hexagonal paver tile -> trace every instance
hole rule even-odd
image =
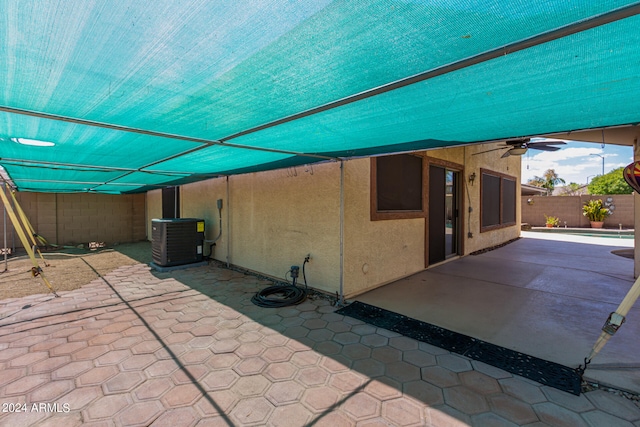
[[[489,409],[487,402],[483,396],[468,388],[463,386],[457,386],[444,389],[444,397],[447,404],[460,411],[466,414],[471,415],[477,414],[488,411]]]
[[[243,360],[232,368],[241,375],[245,376],[249,375],[253,375],[261,373],[265,368],[267,364],[262,358],[258,357],[251,357]]]
[[[315,367],[310,367],[301,369],[295,379],[302,384],[307,387],[312,387],[321,385],[325,384],[329,377],[329,373],[321,367],[317,367],[313,366]]]
[[[397,337],[393,337],[389,339],[389,345],[402,351],[417,350],[418,348],[418,341],[414,340],[414,339],[402,336]]]
[[[313,366],[317,364],[320,360],[321,356],[316,353],[317,352],[311,351],[299,351],[292,356],[291,361],[293,363],[299,367],[303,368],[304,367]]]
[[[230,388],[237,380],[239,377],[237,373],[232,370],[228,369],[227,370],[223,370],[212,372],[205,377],[202,382],[207,390],[218,390]]]
[[[258,356],[263,353],[266,349],[266,347],[260,343],[252,342],[244,343],[239,346],[234,352],[239,356],[243,358]]]
[[[189,365],[180,368],[171,375],[171,378],[175,385],[182,384],[199,382],[210,370],[206,366],[202,365]]]
[[[101,384],[118,374],[119,370],[114,366],[105,366],[103,367],[97,367],[90,370],[77,377],[76,381],[79,385],[83,386],[90,385],[96,385]]]
[[[313,414],[301,404],[292,404],[276,408],[269,419],[269,425],[275,427],[280,427],[303,426],[307,425]]]
[[[484,414],[475,415],[471,417],[472,423],[473,426],[484,427],[518,427],[517,425],[505,419],[494,413],[489,412]]]
[[[136,402],[126,407],[115,419],[119,424],[129,426],[147,426],[162,413],[164,409],[160,403],[156,401],[149,401],[147,402]]]
[[[232,418],[242,425],[257,424],[264,424],[275,408],[270,404],[268,400],[263,397],[257,397],[255,398],[244,399],[237,403],[230,414]]]
[[[286,381],[272,384],[265,394],[265,397],[276,406],[278,406],[298,401],[304,392],[305,388],[299,384],[293,381]]]
[[[393,362],[386,364],[386,370],[385,372],[387,376],[400,382],[405,382],[417,380],[421,378],[420,369],[414,365],[410,364],[406,362],[398,361],[400,362]]]
[[[421,378],[439,387],[444,388],[454,386],[460,384],[459,376],[454,372],[439,366],[432,366],[432,367],[421,368]]]
[[[237,382],[233,385],[232,390],[242,396],[246,397],[253,396],[262,395],[271,383],[268,379],[261,375],[253,375],[239,378]]]
[[[163,344],[155,340],[147,340],[133,346],[131,350],[133,354],[144,354],[153,353],[163,347]]]
[[[228,414],[238,401],[238,396],[230,390],[221,390],[219,391],[209,392],[198,401],[194,406],[198,412],[207,417],[215,415],[224,415]]]
[[[186,408],[171,409],[163,413],[151,424],[155,427],[165,427],[188,426],[194,425],[198,418],[198,415],[193,408]]]
[[[350,344],[344,345],[341,354],[350,359],[355,361],[361,359],[370,358],[371,354],[371,349],[365,345],[358,343]]]
[[[402,385],[399,383],[386,377],[382,377],[371,381],[365,386],[364,391],[369,394],[381,401],[393,399],[402,396]]]
[[[128,350],[112,350],[96,359],[95,362],[97,366],[111,365],[115,365],[122,362],[126,359],[131,356],[131,352]]]
[[[139,370],[144,369],[154,363],[156,360],[154,356],[150,354],[144,354],[142,355],[134,355],[122,361],[120,365],[122,369],[127,371],[132,370]]]
[[[224,340],[219,340],[215,341],[211,344],[210,348],[213,352],[217,354],[224,353],[230,353],[235,351],[241,344],[235,339],[226,339]]]
[[[295,376],[299,369],[295,365],[285,362],[281,363],[273,363],[268,365],[264,371],[263,375],[274,381],[281,381],[291,379]]]
[[[586,412],[595,409],[595,406],[589,401],[588,397],[589,393],[585,393],[577,396],[549,387],[540,387],[541,391],[547,396],[548,400],[559,405],[576,412]]]
[[[313,341],[319,342],[323,342],[331,340],[333,338],[334,334],[333,332],[328,330],[329,329],[312,329],[307,336],[307,337]]]
[[[107,381],[103,385],[103,389],[106,394],[123,393],[121,392],[129,391],[136,387],[143,382],[144,382],[145,378],[141,373],[137,372],[128,372],[124,373],[120,373],[115,376]]]
[[[358,360],[353,363],[353,369],[358,372],[362,374],[371,378],[378,377],[384,375],[385,369],[385,365],[381,362],[370,358],[366,358],[368,359]]]
[[[170,392],[165,394],[161,399],[161,400],[166,407],[172,408],[184,406],[189,406],[195,403],[203,395],[199,388],[192,384],[181,384],[173,387]]]
[[[429,406],[442,405],[444,401],[442,389],[422,380],[416,380],[418,381],[413,381],[403,384],[403,389],[404,393]]]
[[[499,394],[488,397],[492,411],[504,418],[519,425],[525,425],[539,420],[532,408],[527,404],[511,396],[504,394]]]
[[[386,346],[384,347],[380,347],[372,349],[372,358],[380,361],[385,364],[388,363],[397,362],[402,360],[402,351]]]
[[[109,351],[109,347],[106,345],[98,345],[94,346],[90,346],[76,351],[73,355],[73,360],[93,360],[105,354]]]
[[[530,404],[539,403],[547,401],[547,399],[544,395],[540,387],[541,386],[536,386],[529,383],[520,378],[514,377],[498,380],[504,392],[513,396]]]
[[[78,410],[83,408],[91,402],[102,396],[102,391],[100,386],[93,386],[89,387],[85,387],[75,388],[70,392],[62,397],[60,401],[64,403],[68,403],[70,408],[73,410]]]
[[[408,399],[399,398],[397,399],[389,400],[382,403],[382,416],[396,426],[424,425],[421,408],[417,405],[409,401]]]
[[[121,410],[131,405],[131,403],[124,394],[117,395],[105,396],[95,401],[86,411],[85,420],[98,420],[113,417]]]
[[[592,411],[587,413],[582,414],[582,416],[590,426],[595,427],[607,426],[626,427],[633,427],[634,425],[622,419],[601,411]],[[636,426],[640,424],[636,423]]]
[[[222,354],[216,354],[212,357],[207,360],[205,364],[209,367],[214,370],[227,369],[232,367],[240,361],[240,358],[236,355],[232,353],[224,353]]]
[[[40,386],[29,394],[29,402],[38,402],[53,403],[59,400],[64,395],[74,389],[74,382],[71,380],[62,380],[58,381],[52,381]]]
[[[323,412],[332,407],[338,402],[340,395],[337,391],[332,388],[327,386],[312,388],[306,390],[302,398],[302,403],[316,413]]]
[[[353,333],[351,332],[340,332],[335,334],[333,338],[333,340],[340,344],[345,345],[350,344],[354,344],[359,342],[361,338],[361,336]]]
[[[343,403],[342,408],[357,421],[375,417],[379,415],[380,411],[380,402],[366,393],[360,392],[348,398],[349,399]]]
[[[39,373],[47,373],[51,372],[68,363],[71,361],[71,357],[67,355],[68,356],[49,357],[41,361],[34,364],[29,367],[29,371],[34,374]],[[6,372],[6,370],[2,373]]]
[[[155,377],[168,376],[178,369],[177,363],[173,360],[159,360],[148,367],[143,371],[150,377]]]
[[[142,400],[156,399],[169,390],[173,385],[172,381],[168,378],[156,378],[154,379],[150,379],[146,381],[135,389],[133,393],[134,393],[137,399]]]
[[[247,343],[256,342],[260,341],[263,337],[262,333],[261,333],[254,331],[247,331],[237,337],[238,341],[242,343]],[[252,324],[246,324],[242,326],[250,325]],[[242,330],[242,327],[238,328]]]
[[[271,347],[267,348],[261,356],[263,359],[269,362],[282,362],[287,361],[291,358],[294,353],[289,349],[285,347]]]
[[[322,358],[319,364],[322,367],[330,373],[337,373],[349,370],[352,364],[350,360],[338,355],[339,356],[325,357]]]
[[[487,395],[495,393],[501,392],[501,388],[496,380],[482,373],[475,371],[467,371],[459,374],[459,377],[463,385],[481,394]]]
[[[454,372],[458,373],[468,371],[473,369],[469,360],[461,356],[453,354],[437,355],[436,358],[438,365]]]
[[[51,356],[55,356],[68,355],[73,353],[81,349],[86,348],[87,344],[86,342],[72,342],[63,344],[49,350]]]
[[[372,347],[380,347],[388,345],[389,338],[379,334],[372,334],[366,335],[361,337],[360,342],[363,344]]]
[[[341,320],[342,321],[333,321],[328,323],[326,327],[328,329],[336,333],[343,333],[347,332],[351,330],[352,325],[349,324]]]
[[[568,427],[578,427],[587,426],[586,422],[577,414],[564,408],[550,402],[545,402],[543,403],[535,404],[533,407],[539,419],[543,422],[551,426]]]
[[[126,349],[128,349],[137,344],[141,342],[142,342],[142,338],[138,336],[133,336],[135,337],[123,337],[111,343],[111,347],[117,350]]]
[[[8,362],[8,366],[14,368],[18,368],[27,366],[46,359],[50,356],[47,352],[42,351],[40,352],[32,352],[21,355],[9,360]]]
[[[350,393],[358,389],[365,384],[365,379],[363,376],[350,371],[332,375],[329,381],[329,385],[344,393]]]
[[[632,401],[602,390],[598,390],[586,394],[586,396],[596,407],[605,412],[627,421],[632,422],[640,420],[640,409]]]
[[[403,360],[416,366],[420,368],[430,366],[436,365],[436,360],[435,356],[421,350],[409,350],[403,352]]]

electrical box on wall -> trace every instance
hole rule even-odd
[[[204,219],[188,218],[171,219],[152,219],[152,251],[153,263],[162,267],[174,266],[199,262],[203,261],[203,247],[205,227]]]

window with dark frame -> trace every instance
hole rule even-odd
[[[495,172],[487,171],[481,171],[481,231],[486,231],[498,228],[514,225],[516,221],[516,178]]]
[[[376,175],[375,179],[376,187],[376,208],[378,212],[390,212],[423,211],[423,158],[418,156],[402,154],[401,155],[385,156],[376,158]]]

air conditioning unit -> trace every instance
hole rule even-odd
[[[192,218],[178,218],[176,219],[152,219],[152,252],[153,262],[157,265],[163,267],[181,265],[203,261],[203,246],[205,226],[204,220]]]

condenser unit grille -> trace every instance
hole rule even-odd
[[[152,252],[153,262],[160,266],[174,266],[203,261],[204,220],[192,218],[181,218],[179,219],[152,219]]]

